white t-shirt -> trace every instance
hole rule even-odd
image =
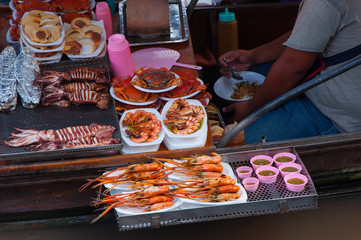
[[[290,37],[284,44],[285,46],[299,50],[311,52],[319,52],[324,57],[332,56],[361,44],[361,0],[303,0],[300,5],[300,9],[298,15],[294,28]],[[323,114],[330,118],[339,131],[344,132],[361,132],[361,65],[350,70],[333,78],[322,84],[306,92],[307,96]],[[329,67],[321,71],[322,74],[338,67],[344,63]]]

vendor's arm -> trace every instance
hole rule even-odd
[[[238,122],[251,113],[272,100],[298,85],[312,65],[317,57],[319,53],[301,51],[287,47],[285,47],[281,55],[271,68],[263,84],[259,89],[254,97],[249,101],[238,102],[224,108],[223,111],[227,112],[234,111],[233,120]]]
[[[274,61],[281,55],[285,47],[283,44],[286,41],[290,35],[291,31],[289,31],[276,39],[268,43],[255,48],[250,50],[243,50],[243,49],[231,51],[228,52],[219,57],[218,60],[221,66],[220,72],[224,75],[227,75],[228,73],[227,63],[224,60],[225,57],[227,60],[236,71],[242,71],[247,70],[253,66],[259,64]]]

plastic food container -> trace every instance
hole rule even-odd
[[[241,166],[237,168],[236,171],[237,174],[240,179],[243,179],[251,177],[253,170],[251,167],[247,166]]]
[[[278,168],[281,164],[287,163],[294,162],[295,162],[296,158],[296,155],[293,154],[288,152],[282,152],[284,153],[279,153],[273,156],[273,160],[275,163]]]
[[[203,105],[197,100],[186,100],[191,105],[201,106],[205,114],[200,129],[193,133],[188,135],[178,135],[170,131],[163,121],[167,119],[165,115],[169,108],[173,104],[174,100],[172,100],[167,102],[163,108],[161,116],[162,125],[165,133],[164,143],[168,150],[182,149],[191,148],[202,147],[205,145],[207,138],[207,115]]]
[[[178,140],[176,141],[181,141],[188,142],[189,138],[193,138],[198,137],[204,134],[204,132],[207,132],[207,114],[204,107],[200,101],[196,100],[187,100],[189,99],[185,100],[190,104],[188,105],[194,105],[202,107],[202,109],[204,113],[204,118],[201,125],[200,129],[199,129],[193,133],[186,135],[178,135],[172,132],[168,129],[167,125],[165,125],[163,121],[167,119],[166,114],[169,109],[175,100],[168,101],[164,106],[162,111],[161,118],[162,123],[163,127],[165,130],[165,134],[169,137],[173,139],[173,138]]]
[[[138,110],[142,110],[153,113],[157,116],[158,119],[160,119],[160,115],[158,111],[154,109],[148,108],[140,108],[142,109],[138,109],[128,110],[123,113],[119,123],[123,145],[123,154],[137,153],[148,152],[153,152],[158,150],[162,141],[163,141],[165,135],[164,131],[162,127],[157,139],[156,140],[151,142],[137,143],[131,141],[128,135],[125,131],[128,128],[122,126],[122,122],[124,118],[128,112],[134,112]]]
[[[300,173],[302,169],[302,167],[301,165],[296,163],[291,162],[289,163],[285,163],[280,165],[278,168],[283,178],[287,175],[289,174],[296,173]]]
[[[173,139],[170,137],[166,135],[165,136],[163,142],[167,149],[170,150],[185,149],[189,148],[193,148],[204,147],[205,144],[207,139],[207,132],[204,132],[202,135],[194,138],[189,138],[185,140]]]
[[[259,167],[256,171],[256,174],[258,178],[261,183],[270,184],[276,182],[279,171],[278,169],[272,166],[261,166],[263,167]]]
[[[306,185],[308,181],[307,177],[304,175],[296,173],[291,173],[293,174],[288,174],[284,179],[286,186],[289,191],[298,192],[300,192],[304,190]]]
[[[265,155],[256,155],[250,159],[250,162],[254,170],[256,170],[260,167],[265,166],[271,166],[273,162],[273,158],[269,156]]]
[[[253,177],[250,177],[243,179],[242,184],[246,190],[252,192],[257,190],[259,185],[259,180],[257,178]]]

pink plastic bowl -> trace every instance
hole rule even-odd
[[[257,178],[253,177],[250,177],[243,179],[242,184],[246,190],[251,192],[256,191],[259,185],[259,180]]]
[[[279,174],[279,170],[276,168],[272,166],[262,166],[256,170],[256,174],[258,178],[261,183],[270,184],[276,182],[278,174]],[[259,174],[262,173],[264,171],[271,171],[275,174],[272,175],[266,176]]]
[[[289,163],[284,163],[280,165],[279,166],[278,168],[283,178],[287,175],[289,174],[296,173],[300,173],[302,169],[302,166],[301,165],[296,163],[291,162]],[[289,167],[295,168],[298,170],[293,172],[287,171],[283,171],[284,168],[286,168]]]
[[[265,155],[257,155],[253,157],[250,160],[250,162],[254,170],[258,169],[259,167],[266,166],[271,166],[273,162],[273,158],[269,156]],[[260,159],[268,160],[269,162],[268,164],[264,165],[258,165],[254,162],[257,160],[261,160]]]
[[[286,175],[284,179],[286,186],[289,191],[298,192],[300,192],[304,190],[306,183],[307,185],[308,180],[306,176],[301,174],[295,173],[290,174]],[[304,182],[301,184],[293,184],[288,181],[291,179],[300,179]]]
[[[281,152],[283,153],[279,153],[273,156],[273,160],[278,168],[281,164],[287,163],[294,162],[295,162],[296,158],[296,155],[295,155],[291,153],[285,152]],[[278,161],[281,160],[280,157],[287,157],[291,159],[290,161],[286,162],[282,162]]]
[[[240,179],[244,179],[250,177],[251,177],[251,175],[253,171],[253,169],[251,167],[247,166],[241,166],[236,169],[237,174]]]

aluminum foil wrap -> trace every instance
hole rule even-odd
[[[0,55],[0,110],[13,110],[16,108],[17,100],[16,83],[16,79],[14,73],[14,63],[17,57],[15,49],[11,46],[6,46],[3,50]]]
[[[15,62],[15,75],[17,82],[17,91],[20,96],[22,101],[22,105],[26,108],[32,108],[39,104],[41,95],[41,88],[35,85],[33,85],[33,81],[40,75],[40,70],[39,65],[35,58],[34,52],[28,48],[24,47],[21,51],[18,56]]]

